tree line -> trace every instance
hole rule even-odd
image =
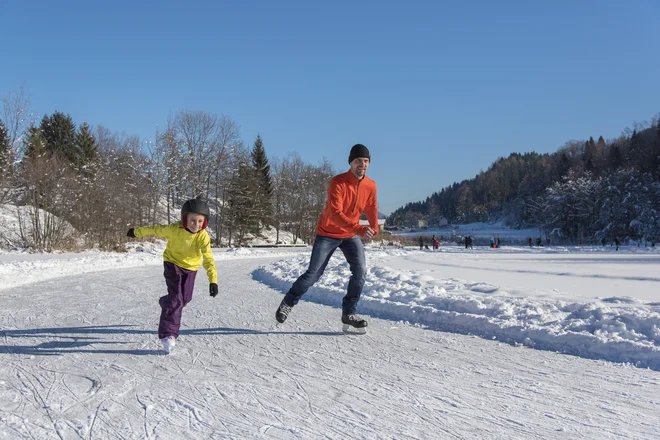
[[[263,233],[266,228],[274,228],[279,242],[281,230],[292,234],[294,243],[298,241],[311,242],[315,233],[316,222],[324,206],[328,180],[336,173],[326,159],[317,165],[306,164],[295,152],[269,162],[262,137],[258,136],[248,148],[241,139],[238,125],[230,117],[201,111],[181,111],[169,118],[164,128],[156,133],[153,142],[144,142],[135,136],[113,133],[102,126],[91,127],[85,122],[76,125],[70,115],[56,111],[38,121],[30,119],[29,97],[22,89],[4,96],[0,124],[0,203],[16,206],[16,220],[20,233],[19,241],[6,239],[0,246],[18,246],[44,250],[79,248],[117,249],[123,246],[126,229],[130,226],[160,223],[179,220],[180,207],[186,199],[201,196],[209,203],[212,214],[208,229],[215,245],[241,246]]]
[[[601,136],[596,140],[592,137],[585,141],[569,141],[552,154],[524,153],[512,153],[506,158],[499,158],[490,167],[473,178],[446,187],[422,201],[409,203],[393,212],[388,219],[389,225],[416,226],[419,220],[426,220],[431,225],[442,216],[454,224],[500,220],[515,228],[537,227],[545,237],[567,243],[601,242],[627,239],[657,241],[660,237],[660,118],[656,117],[649,123],[637,124],[634,129],[626,129],[618,138],[607,141]]]

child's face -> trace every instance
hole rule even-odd
[[[188,213],[187,216],[187,229],[192,232],[195,233],[202,229],[205,218],[203,215],[195,213]]]

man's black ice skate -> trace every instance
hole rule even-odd
[[[282,300],[276,312],[276,320],[280,323],[284,323],[286,320],[288,316],[291,311],[292,307],[287,304],[286,304],[284,300]]]
[[[357,334],[366,334],[367,321],[363,319],[357,315],[348,315],[342,314],[343,331],[346,333]]]

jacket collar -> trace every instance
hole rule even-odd
[[[361,180],[356,177],[352,172],[350,169],[345,173],[345,174],[351,183],[355,183],[356,184],[361,181],[365,181],[367,178],[366,173],[365,176]]]

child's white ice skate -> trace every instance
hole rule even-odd
[[[170,354],[174,348],[176,344],[176,338],[173,336],[169,336],[160,340],[163,346],[163,350],[168,354]]]

